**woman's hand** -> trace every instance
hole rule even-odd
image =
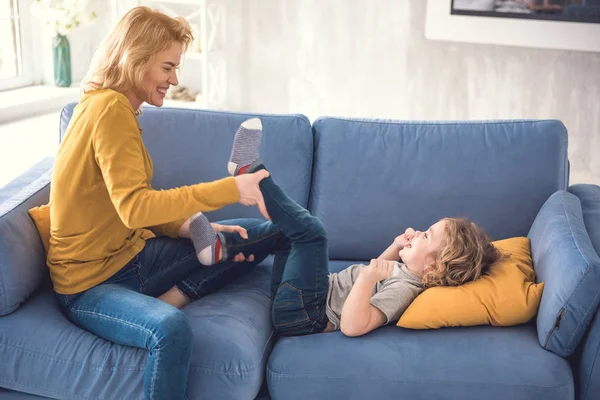
[[[264,199],[259,187],[259,182],[270,175],[268,171],[264,170],[260,170],[254,173],[238,175],[234,178],[239,192],[239,203],[246,206],[257,205],[262,215],[268,220],[270,220],[264,201]]]
[[[393,244],[399,252],[401,250],[415,237],[415,229],[408,227],[404,233],[396,237],[393,243]]]
[[[226,232],[237,233],[244,239],[248,239],[247,230],[241,226],[237,225],[229,226],[231,225],[223,225],[215,223],[210,223],[215,232]],[[242,262],[246,261],[250,262],[254,261],[255,258],[253,254],[250,255],[246,258],[244,254],[240,252],[231,259],[235,262]]]
[[[229,226],[231,225],[223,225],[215,223],[211,223],[212,228],[216,232],[231,232],[233,233],[237,232],[243,239],[248,239],[248,237],[247,230],[241,226],[237,225]]]

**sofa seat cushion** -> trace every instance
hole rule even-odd
[[[465,400],[570,399],[574,397],[573,377],[568,361],[539,347],[534,325],[529,324],[511,327],[498,327],[484,326],[417,331],[388,326],[358,338],[346,337],[339,332],[284,338],[277,341],[269,359],[267,370],[269,390],[273,398],[298,399],[390,399],[394,398],[417,399],[461,399]]]
[[[145,350],[113,344],[73,325],[61,314],[50,287],[46,288],[13,313],[0,319],[0,387],[55,398],[80,400],[105,399],[143,399],[143,375],[147,357]],[[183,309],[189,318],[194,336],[194,348],[188,386],[189,399],[213,398],[226,399],[254,398],[259,391],[264,379],[265,364],[272,345],[272,330],[270,316],[271,301],[269,291],[270,267],[259,266],[222,290],[199,300]]]

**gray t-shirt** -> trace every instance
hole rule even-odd
[[[379,282],[375,285],[369,302],[384,313],[387,318],[386,324],[398,320],[411,303],[423,289],[420,278],[414,274],[402,263],[397,262],[394,268],[392,274],[389,278]],[[359,275],[361,270],[365,265],[355,264],[338,273],[329,274],[329,287],[327,299],[326,315],[334,326],[335,330],[339,329],[342,310],[344,303]]]

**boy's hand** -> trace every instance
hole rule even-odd
[[[396,262],[387,260],[379,259],[372,259],[369,265],[361,269],[360,274],[366,279],[374,283],[381,281],[390,277],[393,271]]]
[[[396,237],[393,243],[395,247],[396,247],[398,251],[402,250],[413,239],[415,235],[415,229],[408,227],[404,233]]]

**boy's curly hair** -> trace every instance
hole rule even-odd
[[[437,286],[457,286],[474,280],[488,273],[490,266],[502,258],[502,254],[495,248],[486,232],[473,222],[463,218],[445,218],[446,224],[446,240],[436,257],[433,267],[425,271],[422,278],[422,283],[425,288]]]

